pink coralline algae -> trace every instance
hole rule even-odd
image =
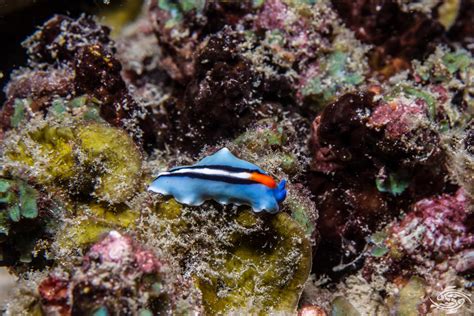
[[[272,0],[270,1],[266,1],[261,12],[259,14],[259,19],[256,20],[256,25],[258,28],[273,29],[285,29],[285,22],[287,14],[287,7],[282,1],[276,0]]]
[[[389,138],[397,139],[407,133],[416,128],[419,124],[421,122],[426,119],[426,105],[423,101],[411,102],[406,102],[401,101],[397,102],[385,102],[378,106],[373,112],[369,120],[368,124],[376,128],[384,127],[385,136]]]
[[[123,236],[116,231],[112,231],[100,242],[92,246],[90,250],[84,259],[84,266],[92,265],[92,261],[98,261],[102,264],[110,263],[123,264],[131,263],[138,268],[138,271],[142,273],[148,273],[159,272],[161,264],[153,253],[134,244],[133,240],[128,237]]]
[[[39,295],[41,298],[41,303],[44,311],[48,313],[54,313],[60,315],[70,315],[70,307],[68,302],[70,293],[68,287],[69,280],[64,276],[57,274],[53,274],[41,282],[38,288]]]
[[[389,244],[393,245],[403,252],[416,259],[420,259],[426,256],[430,257],[435,256],[442,258],[459,253],[463,257],[468,257],[469,251],[468,249],[474,247],[474,235],[470,226],[469,219],[468,206],[469,202],[466,197],[463,189],[460,189],[453,195],[444,194],[434,198],[423,199],[415,204],[412,211],[400,222],[390,228]],[[465,271],[474,268],[473,260],[471,258],[469,267],[459,263],[459,270]]]
[[[263,30],[275,33],[282,32],[283,36],[283,49],[287,50],[289,54],[294,54],[293,60],[299,65],[314,57],[315,51],[324,45],[329,45],[329,39],[324,37],[330,33],[330,20],[318,19],[318,28],[314,27],[313,13],[306,7],[304,7],[303,2],[297,3],[290,3],[286,1],[276,0],[271,0],[264,3],[258,15],[255,19],[254,26],[255,31],[258,32]],[[299,16],[299,12],[304,12],[306,9],[306,15],[303,14]]]

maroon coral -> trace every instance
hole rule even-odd
[[[348,94],[344,95],[335,102],[327,106],[321,115],[315,119],[312,126],[311,145],[314,159],[312,165],[313,170],[328,173],[337,169],[343,168],[345,165],[357,163],[367,157],[371,144],[375,143],[374,135],[366,125],[371,112],[375,105],[372,93],[360,93],[358,94]]]
[[[149,1],[149,5],[147,9],[149,17],[159,41],[163,56],[161,61],[161,65],[167,72],[170,77],[180,83],[185,84],[194,76],[195,66],[195,53],[198,49],[202,40],[205,36],[214,34],[221,30],[224,26],[231,26],[237,24],[244,15],[252,9],[251,1],[204,1],[203,5],[199,8],[200,2],[196,3],[196,8],[189,11],[182,9],[180,2],[175,2],[176,8],[171,9],[161,5],[159,0]],[[178,19],[173,15],[177,14],[182,15],[182,19]],[[172,26],[168,25],[170,21],[174,21]]]
[[[68,17],[58,15],[51,18],[34,34],[24,42],[29,56],[29,66],[13,77],[8,87],[7,95],[8,99],[0,115],[0,127],[4,130],[10,128],[9,121],[14,111],[14,103],[16,98],[32,98],[31,111],[45,110],[51,105],[54,98],[61,97],[68,99],[78,96],[85,95],[98,100],[100,105],[100,114],[106,121],[114,125],[128,129],[138,141],[147,145],[155,143],[154,121],[149,109],[139,106],[131,96],[121,74],[122,67],[120,61],[114,56],[115,48],[109,37],[109,29],[96,23],[94,19],[84,15],[75,20]]]
[[[342,261],[349,262],[355,259],[365,245],[367,236],[374,232],[399,212],[421,198],[442,192],[448,185],[446,179],[447,171],[445,163],[446,154],[440,145],[440,138],[436,130],[431,129],[427,116],[427,107],[424,101],[418,99],[396,98],[389,102],[382,99],[376,100],[373,93],[366,92],[355,94],[346,94],[325,108],[322,114],[315,119],[312,126],[311,145],[313,156],[311,168],[310,186],[316,197],[316,203],[320,216],[318,227],[322,237],[316,257],[322,256],[329,259],[325,263],[333,266]],[[396,179],[396,186],[404,186],[401,192],[393,192],[379,184],[380,177]],[[328,273],[328,266],[319,265],[316,272]]]
[[[27,49],[30,59],[37,63],[52,63],[56,61],[70,60],[74,58],[78,50],[85,46],[97,44],[96,45],[107,47],[108,50],[112,50],[112,43],[109,37],[110,29],[104,26],[97,24],[93,18],[85,15],[83,15],[76,20],[62,15],[56,15],[48,21],[34,34],[23,43]]]
[[[311,145],[313,153],[312,170],[319,172],[328,173],[348,168],[353,168],[353,172],[358,169],[367,171],[372,169],[376,173],[385,166],[395,170],[404,169],[413,175],[415,179],[419,176],[427,180],[417,168],[423,168],[424,172],[429,169],[429,179],[437,179],[445,174],[443,167],[445,156],[440,146],[440,139],[438,133],[429,126],[426,102],[420,99],[413,100],[397,98],[389,102],[381,100],[376,102],[372,93],[345,94],[335,102],[327,106],[321,115],[315,119],[312,126]]]
[[[251,62],[242,55],[237,47],[242,38],[227,28],[222,31],[210,37],[205,44],[196,54],[196,62],[195,77],[187,84],[183,100],[179,95],[165,103],[165,115],[159,115],[158,119],[161,123],[158,130],[164,138],[164,142],[172,143],[190,151],[200,151],[202,143],[211,143],[224,138],[233,137],[260,118],[264,117],[281,107],[278,103],[263,102],[255,101],[269,93],[268,87],[270,83],[263,79],[261,75],[253,69]],[[283,86],[277,84],[272,88]]]

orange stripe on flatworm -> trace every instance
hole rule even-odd
[[[252,180],[262,184],[266,186],[271,188],[275,188],[277,186],[276,183],[270,176],[258,173],[257,172],[253,172],[250,176],[250,180]]]

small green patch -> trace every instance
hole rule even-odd
[[[378,247],[374,247],[371,252],[371,255],[375,257],[381,257],[385,255],[389,250],[388,248],[384,246],[380,247],[376,246]]]
[[[355,87],[363,82],[364,78],[361,74],[350,70],[349,63],[349,57],[347,53],[340,51],[335,51],[326,56],[321,56],[319,67],[318,74],[308,80],[302,89],[301,92],[304,97],[312,100],[319,106],[323,105],[323,106],[332,100],[338,91],[345,87]]]
[[[385,241],[387,237],[387,233],[384,230],[376,232],[369,237],[368,242],[371,244],[373,244],[373,248],[371,249],[370,254],[375,257],[381,257],[385,255],[389,250],[385,244]]]
[[[0,193],[4,193],[8,191],[11,185],[9,181],[4,179],[0,179]]]
[[[10,120],[10,122],[11,126],[15,128],[19,126],[21,122],[25,117],[26,111],[27,106],[29,105],[29,101],[26,99],[15,99],[14,104],[14,112]]]
[[[387,237],[387,233],[384,231],[378,231],[370,236],[370,241],[375,244],[380,244],[384,242]]]
[[[159,8],[169,13],[170,17],[165,23],[165,28],[169,29],[174,27],[182,21],[184,17],[182,13],[187,13],[195,10],[195,14],[201,14],[205,8],[206,2],[205,0],[198,0],[194,1],[188,0],[180,0],[176,1],[168,0],[159,0],[158,4]]]
[[[19,180],[0,179],[0,232],[6,235],[8,234],[11,222],[20,222],[21,218],[26,218],[30,219],[38,216],[38,210],[37,206],[38,192],[32,187],[23,181]]]
[[[265,2],[265,0],[252,0],[252,4],[253,8],[260,8]]]
[[[15,222],[19,222],[20,220],[21,213],[20,208],[18,204],[16,204],[11,206],[7,209],[7,211],[8,213],[11,221]]]
[[[410,184],[410,178],[406,175],[401,172],[399,173],[389,173],[388,177],[380,177],[376,178],[376,185],[377,189],[381,192],[387,192],[395,196],[401,195]]]
[[[428,107],[428,113],[431,120],[435,120],[437,110],[436,105],[436,99],[430,94],[421,90],[408,86],[404,86],[403,89],[404,93],[410,96],[415,96],[413,97],[419,98],[425,101]]]
[[[25,218],[30,218],[28,219],[34,218],[38,215],[37,202],[38,195],[37,191],[30,186],[22,182],[19,186],[19,193],[21,209],[21,215]]]
[[[105,306],[102,306],[93,311],[92,315],[95,316],[106,316],[110,315],[109,312]]]
[[[57,116],[61,117],[67,110],[67,108],[63,100],[61,99],[57,99],[53,101],[49,111],[56,116]]]
[[[469,54],[464,53],[460,52],[462,53],[449,53],[445,54],[442,58],[443,63],[451,74],[452,74],[460,70],[461,71],[465,71],[470,64],[471,62],[471,58],[467,55]]]

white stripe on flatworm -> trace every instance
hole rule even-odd
[[[244,179],[249,179],[251,175],[249,172],[231,172],[224,170],[215,169],[207,168],[196,168],[190,169],[182,168],[184,169],[179,169],[175,171],[167,172],[163,172],[159,174],[158,173],[158,177],[163,175],[176,174],[180,174],[184,173],[191,174],[197,174],[197,175],[201,174],[208,175],[225,176],[233,178]]]

